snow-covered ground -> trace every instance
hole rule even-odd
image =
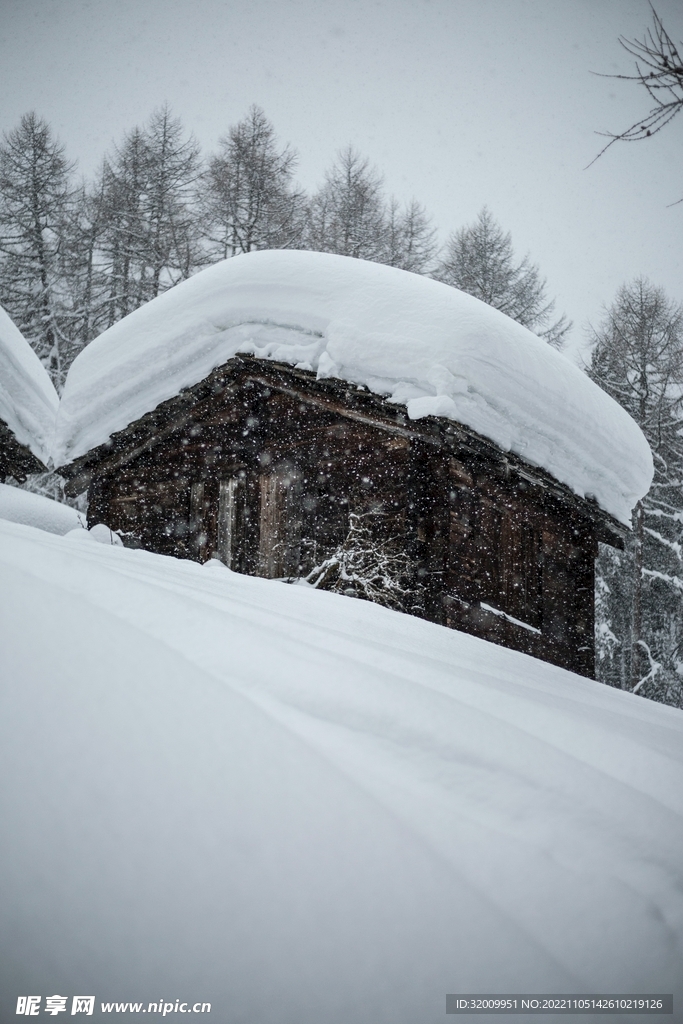
[[[46,370],[27,341],[5,311],[0,306],[0,418],[9,428],[19,443],[25,445],[43,464],[47,464],[50,458],[59,398]]]
[[[84,530],[62,538],[13,523],[0,523],[2,705],[0,716],[2,855],[0,982],[5,1020],[13,1019],[17,994],[95,994],[98,1000],[210,1000],[213,1021],[286,1024],[441,1021],[447,992],[672,992],[683,1000],[683,717],[678,711],[608,688],[514,652],[364,602],[142,552],[88,541]]]
[[[186,387],[194,385],[238,353],[249,353],[316,371],[318,377],[335,377],[363,386],[405,406],[411,419],[434,415],[463,423],[536,466],[541,466],[582,496],[593,496],[610,513],[627,524],[636,501],[648,491],[652,476],[652,457],[644,436],[626,412],[572,363],[524,327],[474,297],[427,278],[390,267],[331,254],[279,250],[245,254],[214,265],[146,304],[104,332],[83,350],[70,368],[57,417],[54,458],[57,467],[75,460]]]
[[[0,519],[31,526],[41,530],[60,535],[64,535],[73,530],[86,527],[86,516],[64,504],[19,488],[0,483]]]

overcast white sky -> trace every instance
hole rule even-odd
[[[572,346],[581,344],[586,321],[596,322],[621,283],[642,273],[682,301],[681,236],[683,205],[666,207],[683,196],[683,118],[647,144],[616,145],[589,170],[584,169],[602,145],[596,130],[622,130],[649,108],[637,86],[592,76],[590,71],[629,71],[631,61],[618,45],[618,35],[641,36],[652,18],[644,0],[0,0],[0,128],[8,131],[29,108],[48,119],[84,173],[91,173],[110,144],[166,100],[207,152],[253,102],[263,106],[283,142],[290,142],[301,154],[297,177],[306,188],[316,187],[337,150],[351,141],[383,171],[388,189],[401,199],[418,198],[430,211],[442,237],[473,218],[485,203],[512,236],[519,255],[528,251],[547,277],[549,292],[575,322]],[[683,38],[682,0],[656,0],[655,6],[676,42]]]

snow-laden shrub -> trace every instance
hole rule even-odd
[[[382,537],[379,528],[383,512],[350,512],[348,533],[342,544],[324,561],[312,569],[305,581],[317,588],[363,599],[397,610],[407,611],[415,603],[418,589],[414,562],[402,547],[399,540]]]

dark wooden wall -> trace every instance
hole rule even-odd
[[[26,446],[19,443],[6,424],[0,419],[0,482],[4,481],[7,477],[11,477],[20,482],[24,481],[29,474],[45,472],[47,468]]]
[[[420,613],[427,618],[592,676],[595,528],[577,501],[566,501],[532,478],[511,470],[506,460],[487,454],[491,445],[438,445],[430,434],[357,412],[357,403],[329,399],[274,370],[254,372],[253,368],[200,393],[182,416],[155,430],[137,455],[120,445],[120,453],[93,472],[90,487],[89,524],[101,521],[121,532],[129,545],[202,562],[215,555],[239,572],[272,577],[305,575],[345,539],[351,511],[375,511],[375,529],[385,537],[400,538],[415,567],[415,580],[421,594]],[[136,437],[127,440],[134,453]]]

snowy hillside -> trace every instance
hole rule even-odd
[[[24,992],[94,993],[98,1000],[207,1000],[218,1022],[415,1024],[443,1020],[446,992],[672,992],[683,999],[683,715],[471,637],[355,600],[142,552],[95,543],[84,530],[62,537],[0,522],[2,694],[0,752],[2,763],[2,947],[0,965],[4,1020],[15,1019],[11,999]]]
[[[536,466],[542,466],[581,496],[592,495],[611,514],[628,524],[634,503],[647,492],[652,476],[652,456],[642,433],[625,411],[569,361],[521,325],[473,297],[426,278],[389,267],[335,255],[295,251],[251,252],[212,266],[148,303],[103,333],[78,356],[69,372],[58,416],[54,458],[59,467],[79,457],[184,388],[194,385],[237,353],[251,353],[356,383],[406,406],[409,417],[442,416],[461,422]]]
[[[59,399],[56,391],[45,369],[29,344],[4,310],[0,306],[0,418],[9,428],[19,443],[25,446],[43,463],[47,464],[50,456]]]

